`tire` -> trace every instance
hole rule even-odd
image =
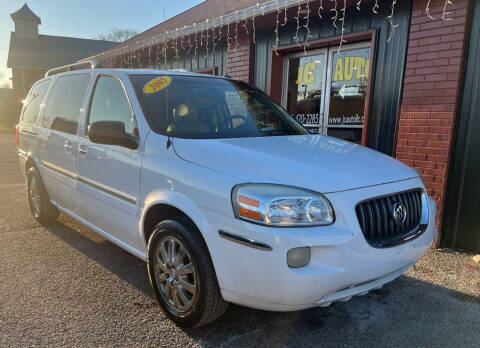
[[[38,171],[34,166],[28,168],[27,173],[27,189],[30,208],[33,216],[40,224],[45,225],[51,224],[59,217],[59,210],[52,204],[51,204],[49,196],[42,181]]]
[[[189,328],[203,326],[219,318],[228,307],[228,303],[223,300],[220,291],[211,259],[206,245],[197,228],[188,219],[178,218],[174,220],[166,220],[159,223],[155,228],[148,241],[148,269],[149,279],[156,298],[163,310],[170,319],[180,326]],[[168,249],[172,244],[173,252]]]

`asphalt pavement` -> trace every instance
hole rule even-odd
[[[480,341],[480,293],[478,265],[471,260],[473,255],[449,250],[432,250],[409,272],[381,289],[345,302],[336,303],[328,307],[288,313],[273,313],[231,305],[224,316],[210,326],[188,330],[177,327],[167,319],[154,300],[148,282],[146,267],[144,263],[70,218],[62,214],[57,224],[47,228],[41,227],[30,215],[23,178],[19,168],[13,134],[0,134],[0,346],[107,346],[199,346],[232,347],[285,346],[289,347],[318,346],[356,347],[375,346],[389,347],[412,346],[478,346]]]

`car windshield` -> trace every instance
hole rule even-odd
[[[284,110],[264,93],[246,83],[218,78],[173,75],[169,76],[151,75],[129,75],[138,98],[151,127],[157,132],[180,138],[202,138],[206,139],[275,136],[309,134],[306,130]]]

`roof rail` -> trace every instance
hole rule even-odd
[[[83,67],[87,69],[93,69],[100,68],[102,63],[95,59],[87,59],[89,60],[82,61],[75,63],[55,68],[49,70],[45,73],[45,77],[46,77],[63,72],[71,71],[72,70],[77,70],[74,68],[78,68]]]

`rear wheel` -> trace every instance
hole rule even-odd
[[[186,219],[178,219],[174,220],[166,220],[158,224],[150,237],[148,245],[148,270],[150,283],[157,299],[167,315],[171,319],[181,326],[186,327],[197,327],[207,324],[221,316],[225,311],[228,305],[222,298],[213,267],[207,248],[197,229]]]
[[[27,171],[27,186],[29,202],[30,207],[33,217],[43,225],[47,225],[53,223],[58,217],[59,213],[58,209],[50,203],[49,197],[41,179],[37,169],[32,166]]]

